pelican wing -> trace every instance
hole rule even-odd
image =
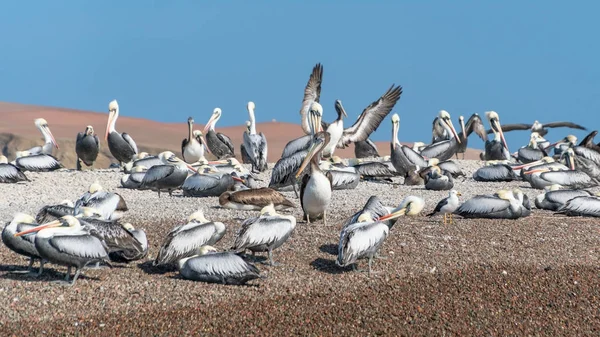
[[[33,155],[21,157],[16,159],[16,166],[25,171],[52,171],[61,168],[62,166],[56,158],[51,155],[41,154],[36,154],[38,155]]]
[[[14,183],[20,181],[30,181],[21,170],[17,167],[11,164],[0,164],[0,183]]]
[[[59,204],[57,205],[48,205],[41,208],[38,212],[36,216],[36,222],[40,224],[46,223],[57,219],[65,215],[74,215],[74,208],[69,206]]]
[[[486,196],[480,195],[472,198],[464,202],[455,212],[455,214],[464,215],[473,215],[482,214],[493,213],[507,209],[510,205],[509,201],[491,196]]]
[[[19,223],[16,229],[16,233],[19,233],[26,230],[39,226],[39,223]],[[36,235],[25,235],[21,236],[21,238],[26,241],[32,244],[35,244],[35,239]]]
[[[521,123],[523,124],[511,124],[501,125],[502,132],[506,132],[516,130],[529,130],[531,129],[533,125],[531,124],[527,124]],[[488,131],[487,129],[487,134],[489,134],[493,133],[493,129],[489,129]]]
[[[122,135],[123,139],[127,142],[134,152],[136,154],[138,153],[138,149],[136,144],[132,137],[128,134],[126,133],[122,133]]]
[[[416,152],[411,148],[406,146],[400,146],[401,150],[406,158],[407,158],[409,162],[416,166],[423,167],[428,167],[427,162],[423,157],[422,155]]]
[[[393,85],[376,101],[375,101],[365,108],[355,123],[350,127],[344,130],[342,135],[336,147],[343,148],[352,142],[363,141],[368,138],[370,134],[376,130],[382,121],[391,111],[399,99],[402,93],[402,87]]]
[[[509,181],[516,180],[517,177],[511,167],[507,165],[501,164],[496,165],[484,166],[480,168],[473,173],[473,179],[476,181]]]
[[[581,197],[577,197],[570,200],[562,207],[557,212],[562,213],[569,215],[573,215],[590,216],[600,217],[600,199],[594,196],[583,196]]]
[[[164,178],[174,173],[175,167],[171,165],[155,165],[148,170],[144,176],[142,182],[142,186],[151,183],[155,182]]]
[[[368,211],[373,218],[378,218],[384,215],[390,214],[386,207],[382,204],[380,200],[377,196],[374,195],[369,198],[367,202],[362,209],[357,212],[348,219],[345,222],[342,228],[344,228],[352,224],[357,223],[358,219],[364,212]]]
[[[365,253],[378,247],[387,237],[389,233],[389,227],[385,224],[381,222],[373,222],[369,223],[358,223],[350,225],[343,230],[340,236],[340,241],[338,247],[338,264],[342,266],[346,266],[353,263]]]
[[[420,154],[422,157],[429,158],[436,158],[442,161],[446,160],[450,158],[454,155],[456,148],[457,143],[455,138],[451,138],[453,139],[438,142],[433,144],[429,145],[422,150]]]
[[[201,246],[207,244],[217,230],[213,222],[203,224],[193,221],[185,225],[177,227],[168,234],[160,250],[156,259],[156,264],[162,264],[173,263],[182,258],[192,256],[196,253]]]
[[[248,273],[252,273],[259,274],[259,270],[254,265],[250,264],[238,255],[228,252],[222,252],[218,253],[210,253],[205,255],[194,257],[186,261],[188,267],[198,273],[219,276],[231,276],[242,275]]]
[[[551,182],[556,183],[563,186],[570,186],[579,188],[583,188],[596,185],[589,176],[585,173],[581,171],[576,171],[566,170],[564,171],[555,171],[545,172],[540,175],[541,178],[547,181]]]
[[[268,153],[268,146],[266,137],[261,131],[260,134],[259,134],[261,138],[259,149],[259,153],[261,156],[261,158],[264,163],[268,163],[268,157],[267,159]]]
[[[563,121],[559,121],[561,122],[554,122],[543,124],[543,126],[548,128],[565,127],[582,130],[587,130],[585,127],[571,122]]]
[[[84,132],[79,132],[77,135],[76,139],[76,143],[78,143],[84,138],[85,134]]]
[[[308,113],[313,102],[319,102],[320,96],[322,79],[323,75],[323,66],[319,63],[315,65],[310,76],[304,92],[304,96],[300,112],[302,123],[303,130],[307,134],[311,133],[308,120]]]
[[[294,207],[294,204],[286,198],[280,193],[270,188],[261,188],[255,189],[241,190],[231,194],[229,199],[233,202],[248,205],[253,205],[266,206],[270,203],[273,203],[274,205],[278,205],[282,204]]]
[[[369,162],[371,163],[366,163],[356,166],[357,173],[363,176],[380,177],[389,177],[394,176],[394,172],[392,172],[386,164],[379,162]]]
[[[487,133],[482,121],[480,117],[477,113],[475,113],[471,115],[471,116],[467,121],[466,126],[465,124],[466,137],[467,137],[473,132],[475,132],[484,142],[488,140]]]
[[[287,143],[282,153],[281,158],[286,158],[300,151],[307,151],[311,144],[313,139],[313,135],[306,135],[292,140]]]
[[[115,221],[87,217],[83,217],[78,219],[81,224],[92,228],[97,232],[97,236],[103,239],[108,247],[110,252],[125,250],[132,250],[142,252],[143,250],[142,244],[134,237],[132,233],[123,228],[121,224]]]
[[[332,187],[334,189],[341,189],[346,188],[350,189],[355,188],[360,180],[360,176],[356,173],[343,171],[332,170],[327,173],[331,175]]]
[[[290,184],[295,181],[294,175],[300,167],[307,154],[307,151],[300,151],[288,157],[283,158],[279,159],[273,168],[271,175],[271,179],[268,187],[274,188],[286,186]]]
[[[285,218],[278,216],[262,216],[249,219],[242,223],[242,227],[235,240],[233,250],[242,250],[248,247],[252,247],[271,244],[278,241],[291,234],[292,224],[290,219]]]
[[[49,244],[59,251],[66,254],[77,257],[102,259],[107,257],[107,252],[101,241],[97,238],[85,232],[82,232],[76,235],[66,235],[54,236],[49,240]]]
[[[230,138],[226,135],[222,133],[217,133],[216,135],[219,140],[228,147],[232,154],[233,152],[234,154],[234,146]]]
[[[555,191],[550,191],[545,193],[545,197],[549,202],[556,203],[563,205],[573,198],[584,196],[590,196],[589,192],[585,190],[559,190]]]

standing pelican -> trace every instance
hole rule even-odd
[[[48,124],[46,120],[42,118],[37,118],[34,122],[36,126],[42,134],[45,142],[43,146],[37,146],[25,151],[31,155],[44,154],[48,155],[52,155],[53,147],[56,147],[57,150],[59,147],[49,128]]]
[[[323,66],[319,63],[314,66],[308,81],[305,88],[302,104],[300,111],[301,119],[301,123],[303,131],[308,135],[312,135],[321,130],[314,130],[311,125],[310,119],[311,119],[309,115],[313,105],[313,103],[319,103],[320,98],[321,86],[323,74]]]
[[[198,251],[198,255],[184,258],[179,261],[179,269],[180,273],[184,278],[197,281],[235,285],[242,285],[254,279],[260,278],[260,271],[253,265],[247,262],[239,256],[230,252],[217,252],[216,249],[210,246],[203,246]]]
[[[231,249],[239,253],[249,249],[253,253],[267,251],[269,263],[272,267],[276,265],[273,259],[272,251],[283,245],[291,235],[295,228],[296,224],[296,220],[294,216],[288,215],[279,215],[272,204],[263,208],[260,213],[260,216],[247,219],[243,222],[240,230]]]
[[[40,260],[40,267],[37,276],[41,275],[43,271],[44,260],[43,260],[35,247],[35,235],[30,235],[23,237],[16,237],[17,233],[37,227],[38,225],[33,217],[27,214],[21,213],[17,213],[9,224],[5,226],[2,232],[2,241],[11,250],[19,254],[30,258],[29,264],[27,272],[31,272],[35,260]]]
[[[105,139],[107,140],[109,149],[114,158],[118,160],[120,165],[123,165],[133,160],[134,157],[138,152],[137,146],[132,137],[126,133],[120,133],[115,130],[115,125],[119,115],[119,107],[117,101],[115,99],[109,103],[109,116],[106,130]]]
[[[156,165],[150,168],[145,174],[140,187],[143,188],[148,188],[157,191],[160,198],[160,192],[166,190],[171,197],[172,195],[172,191],[180,187],[184,182],[188,176],[188,170],[196,171],[191,166],[175,156],[175,154],[169,151],[166,151],[159,154],[159,157],[164,165]]]
[[[265,187],[257,189],[249,189],[237,191],[235,192],[227,191],[220,195],[219,199],[219,203],[221,207],[229,209],[246,210],[260,210],[270,204],[274,205],[275,209],[279,210],[296,207],[293,203],[280,193],[270,188]]]
[[[240,154],[241,152],[242,163],[247,164],[252,164],[252,162],[243,142],[240,145]],[[250,132],[251,123],[250,121],[246,121],[246,130],[244,130],[244,134],[249,134]]]
[[[72,266],[77,268],[70,286],[74,284],[78,278],[83,268],[90,264],[109,261],[107,249],[103,241],[94,235],[94,230],[86,227],[82,227],[78,219],[71,215],[67,215],[58,220],[29,229],[15,234],[15,236],[21,236],[29,233],[38,232],[35,238],[35,247],[42,258],[52,263],[69,267],[65,278],[65,282],[69,282],[70,275]]]
[[[326,211],[328,206],[331,201],[332,189],[332,178],[330,173],[324,174],[319,167],[320,154],[325,146],[330,140],[329,133],[325,132],[320,132],[315,135],[315,140],[309,151],[296,174],[296,178],[300,176],[310,161],[310,172],[303,177],[301,187],[300,195],[301,205],[304,213],[304,217],[309,225],[311,218],[314,220],[322,216],[324,224],[326,224]]]
[[[20,168],[8,162],[8,160],[4,155],[0,155],[0,183],[16,183],[22,181],[30,181],[21,170]]]
[[[444,217],[443,222],[445,226],[447,223],[447,219],[451,223],[453,223],[453,213],[459,206],[459,201],[458,196],[461,196],[461,193],[455,190],[450,190],[448,197],[445,198],[439,201],[434,210],[426,216],[430,217],[438,213],[443,213]]]
[[[171,230],[167,235],[153,264],[154,265],[166,265],[176,263],[181,259],[186,257],[193,256],[201,246],[214,244],[220,240],[224,235],[226,230],[225,226],[222,222],[210,221],[205,218],[202,210],[198,210],[189,216],[186,224],[178,226]]]
[[[250,122],[250,130],[248,133],[244,132],[243,137],[244,148],[252,163],[252,169],[261,172],[265,171],[267,168],[267,154],[268,150],[266,137],[261,131],[260,135],[256,133],[256,125],[254,112],[255,106],[254,102],[248,102],[247,106]]]
[[[205,136],[206,134],[206,142],[207,146],[211,153],[215,155],[218,160],[235,156],[234,151],[234,146],[229,137],[221,133],[217,133],[215,130],[215,126],[217,122],[220,118],[222,113],[220,108],[215,108],[211,117],[205,126],[204,131]]]
[[[451,120],[450,115],[446,110],[440,110],[438,117],[438,122],[449,136],[449,139],[439,141],[429,145],[422,149],[420,155],[426,158],[436,158],[442,161],[448,160],[454,155],[458,149],[458,145],[463,141],[459,138]]]
[[[483,160],[509,160],[511,159],[507,144],[505,140],[503,130],[499,120],[499,115],[494,111],[486,111],[486,117],[491,127],[488,133],[494,132],[495,137],[492,141],[486,140],[485,143],[485,151],[483,154]]]
[[[500,190],[494,196],[478,195],[464,202],[454,213],[466,218],[480,218],[503,219],[516,219],[524,216],[523,196],[522,192],[518,189],[515,196],[515,192],[507,190]]]
[[[392,125],[391,154],[391,161],[396,171],[401,175],[406,176],[411,171],[414,166],[423,167],[427,167],[427,162],[421,155],[411,148],[401,144],[398,140],[398,134],[400,119],[399,114],[394,114],[391,119]]]
[[[94,132],[92,125],[88,125],[84,132],[78,132],[76,140],[76,146],[75,148],[77,156],[77,170],[81,170],[81,162],[82,162],[89,167],[92,167],[97,158],[99,151],[99,143],[98,136]]]
[[[204,157],[204,143],[201,131],[197,130],[193,131],[193,125],[194,121],[192,117],[189,117],[187,122],[188,124],[188,138],[182,140],[182,150],[181,150],[184,161],[191,164],[198,161]]]

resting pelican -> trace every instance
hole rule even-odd
[[[118,161],[121,166],[131,161],[138,152],[137,146],[132,137],[126,133],[120,133],[115,130],[115,125],[119,115],[119,107],[117,101],[115,99],[109,103],[109,116],[106,130],[105,139],[107,140],[109,149],[114,158]]]
[[[252,162],[247,151],[246,151],[243,141],[241,145],[240,143],[240,150],[242,161],[242,163],[247,164],[252,164]],[[246,121],[246,130],[244,130],[244,134],[248,134],[250,133],[250,129],[251,123],[250,121]]]
[[[418,153],[409,147],[401,144],[398,140],[398,134],[400,118],[398,114],[394,114],[391,119],[392,125],[391,154],[391,161],[395,169],[400,175],[404,176],[415,166],[424,167],[428,166],[426,160]]]
[[[134,189],[139,189],[143,180],[145,174],[147,170],[145,167],[140,165],[133,168],[132,172],[128,174],[124,174],[121,179],[121,185],[123,188]]]
[[[179,260],[179,269],[180,273],[184,278],[197,281],[235,285],[242,285],[254,279],[260,278],[260,272],[256,266],[252,265],[236,254],[229,252],[219,252],[214,248],[210,246],[203,246],[198,251],[198,255]]]
[[[248,133],[244,132],[243,137],[244,148],[252,163],[252,169],[261,172],[266,171],[268,162],[267,157],[268,150],[266,137],[261,131],[260,135],[256,133],[256,125],[254,112],[255,106],[254,102],[248,102],[247,106],[250,122],[250,132]]]
[[[101,214],[103,219],[108,220],[113,220],[120,219],[128,209],[125,201],[122,196],[116,193],[105,191],[101,185],[96,181],[90,185],[88,191],[81,196],[75,203],[76,205],[93,208]]]
[[[39,153],[41,154],[32,154],[28,152],[22,151],[17,153],[17,157],[14,162],[14,165],[23,171],[42,172],[47,172],[56,170],[62,168],[63,166],[54,156],[47,154]]]
[[[53,147],[56,147],[56,149],[60,149],[52,134],[49,128],[48,124],[46,120],[42,118],[37,118],[34,122],[36,127],[39,129],[43,136],[45,142],[43,146],[36,146],[26,151],[30,154],[33,155],[41,154],[52,155]]]
[[[499,120],[499,115],[494,111],[486,111],[486,117],[491,127],[491,129],[488,133],[494,132],[495,137],[492,141],[486,140],[485,143],[485,151],[483,154],[483,160],[509,160],[511,159],[507,144],[505,140],[503,130]]]
[[[260,210],[269,205],[269,204],[273,204],[276,210],[286,209],[296,207],[293,203],[280,193],[270,188],[265,187],[257,189],[249,189],[233,192],[227,191],[220,195],[219,199],[219,203],[221,207],[229,209],[244,210]]]
[[[349,158],[347,168],[352,169],[362,177],[366,180],[384,178],[390,178],[398,174],[392,169],[384,162],[376,161],[354,158]],[[340,167],[340,164],[336,164],[336,166]]]
[[[425,188],[428,190],[451,190],[454,186],[454,181],[452,175],[445,171],[442,171],[440,167],[436,165],[438,161],[436,158],[430,159],[431,166],[423,170],[427,170],[427,174],[419,173],[424,178]]]
[[[466,218],[480,218],[503,219],[517,219],[527,214],[526,208],[523,204],[525,199],[522,191],[518,190],[514,191],[504,190],[499,190],[494,196],[482,195],[478,195],[464,202],[454,213]]]
[[[356,158],[358,158],[380,157],[380,156],[378,152],[376,144],[372,142],[368,137],[366,140],[362,141],[358,141],[354,143],[355,147],[354,153]]]
[[[164,151],[158,155],[164,165],[156,165],[147,170],[142,181],[141,188],[148,188],[157,191],[160,198],[160,192],[166,190],[171,197],[172,195],[172,191],[180,187],[184,182],[188,176],[188,170],[195,171],[194,168],[184,162],[175,156],[175,154],[169,151]]]
[[[576,169],[585,173],[593,179],[597,181],[600,177],[600,163],[596,163],[594,160],[575,154],[574,148],[569,148],[562,154],[567,158],[565,158],[569,164],[571,169]]]
[[[157,156],[151,156],[149,155],[136,159],[132,162],[127,163],[124,168],[125,168],[125,173],[129,173],[133,172],[134,168],[138,166],[142,166],[147,170],[156,165],[163,165],[163,163],[161,159]]]
[[[205,126],[204,131],[205,136],[206,134],[206,144],[209,150],[218,160],[231,157],[235,157],[234,150],[234,146],[229,137],[221,133],[217,133],[215,130],[215,126],[217,122],[220,118],[222,113],[220,108],[215,108],[211,117]]]
[[[88,125],[84,132],[78,132],[76,140],[76,146],[75,148],[77,156],[77,170],[81,170],[81,162],[82,162],[89,167],[93,167],[93,165],[97,158],[99,151],[99,143],[98,136],[94,132],[92,125]]]
[[[341,232],[338,247],[338,256],[336,262],[337,265],[344,267],[352,264],[354,269],[357,260],[367,258],[368,260],[368,268],[369,277],[372,273],[372,262],[377,252],[389,234],[391,226],[388,224],[397,218],[406,214],[400,210],[383,216],[375,220],[369,211],[365,211],[358,217],[357,222],[344,227]]]
[[[313,105],[313,103],[319,103],[323,73],[323,66],[318,62],[313,68],[307,84],[305,88],[302,106],[300,110],[302,128],[305,134],[312,136],[315,133],[321,131],[313,128],[310,121],[311,117],[309,115]]]
[[[10,163],[8,163],[8,159],[4,155],[0,155],[0,183],[16,183],[22,181],[30,181],[21,170],[20,168]]]
[[[532,132],[530,137],[530,141],[527,146],[521,147],[518,151],[518,155],[517,159],[522,163],[528,163],[540,160],[547,155],[543,149],[543,147],[538,144],[542,139],[537,132]]]
[[[323,156],[326,158],[332,157],[336,148],[344,148],[353,142],[366,140],[372,132],[376,130],[385,117],[389,114],[399,99],[402,93],[402,87],[393,85],[378,99],[366,107],[356,121],[351,127],[344,129],[342,115],[347,116],[340,100],[336,100],[335,107],[338,114],[338,118],[324,129],[330,134],[330,140],[323,149]]]
[[[193,130],[193,125],[194,121],[192,117],[189,117],[187,122],[188,124],[188,138],[183,139],[181,147],[182,157],[184,161],[191,164],[198,161],[202,158],[204,158],[204,142],[202,132],[198,130]]]
[[[564,122],[566,121],[558,122],[554,122],[543,124],[536,120],[535,120],[533,124],[524,124],[526,123],[518,124],[510,124],[502,125],[501,128],[506,132],[517,130],[531,130],[532,133],[535,132],[541,136],[545,136],[548,132],[547,128],[565,127],[582,130],[587,130],[586,128],[580,125],[570,122]],[[488,134],[492,132],[491,130],[488,130]]]
[[[545,150],[546,150],[551,147],[555,148],[554,149],[554,155],[559,156],[567,149],[576,146],[577,142],[577,137],[573,135],[569,135],[558,141],[558,142],[549,145]]]
[[[593,196],[581,196],[573,198],[567,201],[562,207],[557,210],[557,213],[566,215],[571,216],[585,216],[600,217],[600,199],[597,194]]]
[[[21,236],[29,233],[38,232],[35,238],[35,247],[42,258],[52,263],[69,267],[65,278],[65,282],[69,282],[71,268],[75,267],[76,271],[70,285],[74,285],[80,274],[82,269],[89,264],[105,262],[109,261],[107,249],[103,241],[94,235],[94,231],[86,227],[82,227],[78,219],[73,216],[67,215],[58,220],[35,227],[15,234],[15,236]]]
[[[442,161],[447,160],[454,156],[458,149],[458,145],[463,141],[458,136],[451,120],[450,115],[446,110],[440,110],[438,117],[439,123],[448,135],[452,135],[449,139],[440,141],[429,145],[422,149],[420,153],[421,156],[427,158],[436,158]]]
[[[513,168],[510,166],[508,161],[490,161],[485,163],[487,164],[481,167],[474,172],[472,177],[475,181],[490,182],[505,182],[509,181],[518,180],[519,178],[515,173]]]
[[[445,198],[439,201],[434,210],[426,216],[430,217],[439,213],[443,213],[444,216],[443,221],[444,225],[446,225],[448,220],[451,225],[453,222],[453,213],[459,206],[459,201],[458,196],[461,196],[461,193],[455,190],[450,190],[448,197]]]
[[[200,167],[195,173],[187,178],[182,185],[183,195],[190,197],[204,197],[219,196],[225,192],[233,188],[235,181],[243,182],[243,180],[231,174],[220,172],[212,167],[206,165]]]
[[[426,184],[424,180],[419,173],[422,170],[417,166],[413,166],[409,172],[405,175],[403,184],[407,186],[418,186]]]
[[[353,189],[357,187],[361,179],[361,175],[357,171],[355,167],[342,167],[334,166],[331,162],[327,161],[321,161],[319,164],[320,169],[327,174],[331,175],[332,190]]]
[[[61,203],[54,205],[47,205],[42,207],[38,212],[35,219],[35,223],[41,224],[49,222],[57,219],[65,215],[74,215],[74,203],[70,200],[65,199]]]
[[[217,243],[224,235],[226,230],[225,226],[222,222],[210,221],[206,219],[202,210],[198,210],[189,216],[186,224],[178,226],[171,230],[167,235],[153,264],[154,265],[166,265],[175,263],[183,258],[192,256],[196,253],[198,249],[204,245],[211,245]]]
[[[535,206],[539,209],[543,209],[547,210],[556,211],[566,204],[570,200],[576,197],[585,196],[591,196],[591,193],[585,190],[569,189],[560,189],[563,187],[555,184],[544,188],[544,192],[535,197]]]
[[[296,179],[301,175],[305,168],[310,163],[310,171],[302,179],[300,194],[301,205],[304,213],[304,217],[309,225],[312,218],[314,220],[322,216],[324,224],[326,224],[326,211],[328,206],[331,201],[332,189],[332,179],[331,174],[324,174],[319,167],[320,154],[324,147],[330,141],[329,133],[325,132],[320,132],[315,135],[315,140],[308,153],[297,172]]]
[[[146,234],[144,230],[139,229],[135,229],[131,223],[122,223],[121,226],[131,234],[140,244],[140,249],[136,248],[134,249],[127,249],[111,252],[109,253],[109,257],[111,261],[119,262],[124,263],[129,263],[129,262],[143,259],[148,253],[148,243]]]
[[[272,203],[262,209],[259,216],[247,219],[242,223],[241,228],[236,237],[232,249],[238,253],[249,250],[253,253],[267,251],[269,263],[272,267],[276,265],[273,259],[272,251],[283,245],[291,235],[296,226],[296,220],[294,216],[288,215],[281,215],[277,213]]]
[[[543,168],[526,171],[524,175],[530,175],[529,181],[532,188],[539,189],[556,184],[566,187],[577,189],[592,187],[598,185],[597,181],[596,181],[584,172],[577,170],[562,170],[555,167]]]
[[[37,276],[41,275],[43,271],[44,260],[40,256],[34,244],[35,235],[30,235],[23,237],[16,237],[15,234],[38,226],[38,224],[32,216],[24,213],[17,213],[9,224],[5,226],[2,232],[2,241],[7,247],[16,253],[30,258],[27,272],[31,273],[33,269],[33,265],[36,260],[40,260],[40,267],[38,271]]]

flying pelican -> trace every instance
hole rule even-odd
[[[47,172],[56,170],[62,168],[63,166],[54,156],[47,154],[39,153],[41,154],[32,154],[28,152],[22,151],[17,153],[17,157],[14,162],[13,165],[17,167],[22,171],[43,172]]]
[[[17,213],[9,224],[5,226],[2,232],[2,241],[11,250],[19,254],[30,258],[27,272],[31,273],[33,269],[33,265],[36,260],[40,260],[40,267],[38,271],[37,276],[41,275],[43,271],[44,260],[40,256],[34,244],[35,235],[30,235],[23,237],[16,237],[15,234],[38,226],[38,224],[32,216],[24,213]]]
[[[183,139],[181,147],[182,157],[184,161],[191,164],[198,161],[204,157],[204,142],[202,132],[198,130],[193,130],[193,125],[194,121],[192,117],[189,117],[187,122],[188,124],[188,138]]]
[[[116,193],[105,191],[101,185],[96,181],[91,184],[87,192],[82,195],[75,203],[76,205],[93,208],[97,210],[101,214],[103,219],[108,220],[113,220],[120,219],[128,209],[125,201],[122,196]]]
[[[111,261],[124,263],[129,263],[129,262],[143,259],[148,253],[148,243],[146,234],[144,230],[139,229],[135,229],[131,223],[122,223],[121,226],[126,230],[140,243],[141,249],[136,248],[134,249],[127,249],[111,252],[109,253],[109,257]]]
[[[168,191],[169,196],[172,196],[172,191],[180,187],[184,182],[188,176],[188,170],[196,171],[195,169],[180,159],[175,156],[175,154],[169,151],[164,151],[158,155],[164,165],[156,165],[148,169],[142,181],[141,188],[148,188],[157,191],[160,198],[160,192],[165,190]]]
[[[481,167],[474,172],[472,177],[475,181],[490,182],[506,182],[520,179],[515,173],[513,168],[510,166],[508,161],[488,161],[485,166]]]
[[[233,192],[227,191],[220,195],[219,199],[219,203],[221,207],[229,209],[244,210],[260,210],[269,205],[269,204],[273,204],[276,210],[279,210],[296,207],[293,203],[280,193],[270,188],[265,187],[257,189],[250,189]]]
[[[380,157],[380,156],[378,152],[377,147],[368,137],[367,139],[362,141],[358,141],[354,143],[355,147],[354,153],[356,158],[358,158]]]
[[[184,258],[179,261],[179,269],[180,273],[184,278],[192,280],[210,283],[215,283],[235,285],[242,285],[254,279],[260,278],[260,272],[256,266],[252,265],[236,254],[229,252],[219,252],[213,247],[205,245],[198,250],[198,255]]]
[[[88,125],[84,132],[78,132],[76,140],[76,146],[75,148],[77,156],[77,170],[81,170],[81,162],[82,162],[89,167],[92,167],[97,158],[99,151],[99,143],[98,136],[94,134],[94,130],[92,126]]]
[[[368,275],[372,275],[372,262],[381,246],[389,234],[391,226],[388,224],[397,218],[406,214],[399,209],[398,211],[374,219],[369,211],[365,211],[358,217],[357,222],[344,227],[341,232],[338,247],[338,256],[335,264],[344,267],[352,264],[355,270],[355,264],[358,259],[368,259]]]
[[[255,106],[255,102],[248,102],[247,107],[251,124],[249,133],[244,132],[243,137],[244,148],[252,163],[252,169],[261,172],[266,171],[268,162],[267,157],[268,150],[266,137],[261,131],[260,135],[256,133],[256,125],[254,112]]]
[[[38,128],[44,137],[45,142],[43,146],[37,146],[25,151],[32,155],[42,154],[51,155],[53,151],[53,147],[56,147],[56,149],[60,149],[52,134],[49,128],[48,124],[46,120],[42,118],[37,118],[34,122],[36,127]]]
[[[499,190],[494,196],[482,195],[478,195],[464,202],[454,213],[466,218],[479,218],[502,219],[517,219],[527,213],[523,204],[525,199],[522,191],[517,189],[516,191],[504,190]]]
[[[42,258],[52,263],[69,267],[65,278],[65,282],[69,282],[71,268],[75,267],[76,271],[70,285],[74,285],[80,274],[82,269],[89,264],[105,262],[109,261],[107,249],[103,241],[94,235],[94,230],[86,227],[82,227],[78,219],[73,216],[67,215],[60,219],[14,234],[16,236],[21,236],[29,233],[38,232],[35,238],[35,247]]]
[[[351,127],[344,129],[342,115],[347,116],[340,100],[336,100],[335,107],[338,114],[338,118],[324,129],[330,134],[330,140],[323,150],[323,156],[327,158],[332,156],[336,148],[344,148],[353,142],[366,140],[371,133],[375,131],[383,120],[391,111],[399,99],[402,93],[402,87],[393,85],[379,98],[366,107],[356,121]]]
[[[537,133],[541,136],[545,136],[548,132],[547,128],[565,127],[582,130],[587,130],[586,128],[580,125],[570,122],[555,122],[543,124],[536,120],[533,124],[524,124],[526,123],[518,124],[510,124],[502,125],[501,128],[506,132],[517,130],[530,130]],[[488,133],[492,133],[492,131],[488,129]]]
[[[438,122],[448,135],[452,135],[449,139],[436,142],[425,147],[420,153],[421,156],[427,158],[436,158],[442,161],[447,160],[454,156],[458,149],[458,145],[463,141],[458,136],[451,120],[450,115],[447,111],[441,110],[438,115]]]
[[[21,170],[20,168],[12,164],[8,163],[8,159],[4,155],[0,155],[0,183],[16,183],[22,181],[30,181]]]
[[[321,86],[323,75],[323,66],[318,62],[313,68],[305,89],[302,104],[300,111],[302,128],[305,134],[312,136],[315,133],[321,131],[313,128],[310,121],[311,117],[309,115],[314,103],[319,103],[320,98]]]
[[[555,184],[544,188],[544,192],[535,197],[535,206],[539,209],[543,209],[547,210],[556,211],[566,204],[570,200],[576,197],[585,196],[591,196],[591,193],[585,190],[569,189],[560,189],[563,187]]]
[[[128,174],[124,174],[121,179],[121,185],[123,188],[134,189],[140,189],[143,178],[147,170],[145,167],[140,165],[133,168],[132,172]]]
[[[308,153],[297,172],[296,179],[301,175],[305,168],[310,163],[310,173],[306,174],[302,179],[300,194],[301,205],[304,213],[304,217],[309,225],[311,217],[314,220],[322,216],[324,224],[326,224],[326,211],[328,206],[331,201],[332,189],[332,179],[331,174],[324,174],[319,167],[320,154],[324,147],[330,140],[329,133],[325,132],[320,132],[315,135],[315,140]]]
[[[247,219],[242,223],[241,228],[236,237],[232,248],[235,252],[239,253],[250,250],[254,256],[254,252],[262,252],[267,251],[269,263],[272,267],[276,265],[273,259],[272,251],[283,245],[291,235],[296,226],[296,220],[294,216],[288,215],[281,215],[277,213],[272,203],[262,209],[259,216]]]
[[[493,140],[489,141],[486,136],[485,145],[485,151],[482,156],[482,160],[509,160],[511,159],[507,144],[505,140],[503,130],[499,120],[499,115],[494,111],[488,111],[485,113],[492,130],[488,131],[488,133],[494,132],[495,137]]]
[[[182,185],[183,195],[190,197],[203,197],[220,196],[226,191],[232,189],[236,181],[243,182],[243,180],[236,175],[220,172],[212,167],[205,165],[198,168],[196,172],[185,180]]]
[[[566,215],[571,216],[585,216],[600,217],[600,199],[597,194],[592,196],[581,196],[573,198],[567,201],[562,207],[557,210],[557,213]]]
[[[218,120],[220,119],[222,112],[220,108],[215,108],[211,117],[205,126],[204,131],[205,136],[206,134],[206,144],[210,152],[215,155],[218,160],[235,156],[233,143],[232,143],[230,138],[222,133],[217,133],[215,130],[215,126]]]
[[[198,249],[204,245],[212,245],[219,241],[224,235],[226,231],[225,225],[222,222],[210,221],[206,219],[202,210],[198,210],[189,216],[186,224],[175,227],[168,233],[153,264],[154,265],[167,265],[176,263],[183,258],[192,256],[196,253]]]
[[[399,123],[400,119],[398,114],[394,114],[391,119],[392,125],[391,154],[391,161],[396,171],[401,175],[405,176],[413,166],[426,167],[428,162],[418,153],[409,147],[401,144],[398,140]]]
[[[252,164],[252,162],[247,151],[246,151],[243,141],[241,145],[240,143],[240,154],[241,152],[242,163],[247,164]],[[248,133],[249,135],[250,131],[251,122],[246,120],[246,130],[244,130],[244,134]]]
[[[450,190],[448,197],[445,198],[439,201],[434,210],[426,216],[430,217],[439,213],[443,213],[444,216],[443,221],[444,225],[446,225],[448,219],[450,224],[454,223],[453,222],[453,213],[459,206],[459,201],[458,196],[461,196],[461,193],[455,190]]]
[[[114,158],[118,161],[121,166],[131,161],[138,152],[137,146],[132,137],[126,133],[120,133],[115,130],[116,121],[119,115],[119,107],[117,101],[115,99],[109,103],[109,116],[106,130],[105,139],[107,140],[109,149]]]

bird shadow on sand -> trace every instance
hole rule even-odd
[[[66,270],[63,272],[45,268],[41,276],[37,276],[38,269],[34,268],[34,273],[12,273],[9,271],[1,275],[0,274],[0,279],[5,279],[19,281],[48,282],[50,282],[64,279]],[[98,281],[102,279],[93,277],[86,275],[82,272],[79,277],[78,280],[85,279]],[[21,270],[27,270],[26,267]],[[72,280],[73,275],[71,275]]]
[[[157,266],[153,265],[153,261],[147,261],[142,263],[138,264],[138,267],[143,271],[148,274],[164,274],[168,273],[175,272],[177,271],[177,267],[174,265],[163,265]]]
[[[327,253],[331,255],[337,256],[338,252],[338,246],[334,244],[324,244],[319,247],[319,250],[322,252]]]
[[[351,271],[351,267],[341,267],[335,264],[335,260],[331,260],[322,258],[318,258],[313,261],[310,264],[314,269],[323,272],[331,274],[340,274],[345,273]]]

